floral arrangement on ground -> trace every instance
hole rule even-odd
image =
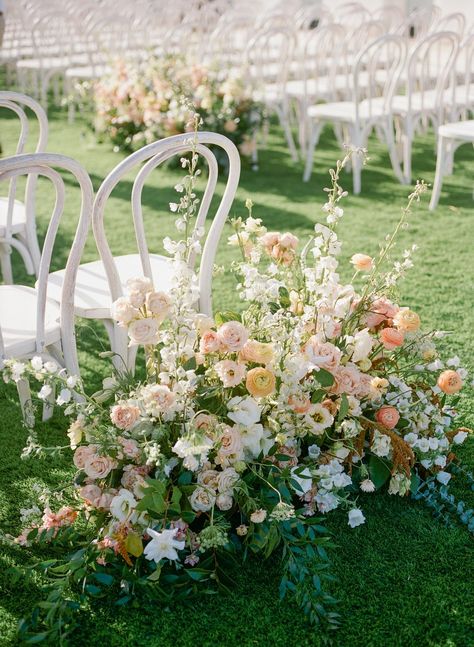
[[[291,593],[311,622],[334,628],[338,622],[329,567],[331,541],[323,520],[333,509],[343,508],[352,529],[365,523],[357,492],[374,493],[386,488],[391,495],[424,499],[437,511],[450,509],[474,531],[474,514],[453,500],[447,489],[452,472],[463,470],[452,449],[466,439],[469,430],[457,426],[455,404],[468,375],[457,357],[441,359],[435,345],[444,332],[422,331],[419,314],[395,303],[395,286],[412,265],[413,248],[394,258],[395,237],[427,186],[418,182],[393,234],[387,237],[376,259],[360,253],[353,256],[354,276],[350,284],[340,283],[337,258],[342,247],[335,231],[344,211],[339,204],[346,194],[339,185],[339,173],[355,151],[350,151],[331,173],[331,183],[323,209],[326,224],[317,224],[304,246],[293,234],[267,231],[247,200],[248,218],[235,218],[229,243],[241,249],[242,261],[233,265],[244,307],[240,313],[224,312],[209,318],[197,312],[197,277],[186,261],[199,250],[202,232],[193,229],[198,154],[182,159],[187,174],[180,184],[177,225],[184,238],[164,241],[175,271],[170,293],[158,292],[147,277],[128,281],[128,294],[114,303],[113,316],[132,346],[144,345],[147,377],[138,381],[115,356],[116,368],[101,390],[90,396],[79,379],[66,374],[55,362],[36,357],[27,363],[8,361],[3,371],[6,381],[40,381],[39,401],[55,399],[73,419],[68,432],[70,447],[42,448],[32,426],[26,456],[50,456],[72,449],[76,476],[60,492],[41,492],[40,501],[22,512],[24,529],[15,541],[21,545],[50,544],[65,552],[38,565],[50,579],[47,600],[19,627],[23,640],[65,636],[74,628],[76,609],[87,596],[109,598],[115,592],[117,605],[126,604],[141,590],[156,600],[188,599],[193,593],[227,586],[228,559],[244,558],[250,552],[269,556],[279,549],[282,562],[281,596]]]
[[[235,143],[244,157],[250,157],[255,150],[255,135],[262,122],[263,114],[261,105],[253,100],[243,76],[236,72],[222,77],[220,70],[211,65],[193,64],[183,57],[167,56],[160,58],[151,57],[143,61],[116,60],[110,74],[96,83],[94,87],[94,97],[96,117],[95,126],[97,132],[109,138],[116,149],[130,151],[162,138],[193,130],[193,117],[195,110],[199,111],[204,129],[224,134]]]

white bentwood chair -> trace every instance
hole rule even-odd
[[[307,151],[306,164],[303,180],[308,182],[312,172],[314,152],[324,124],[331,123],[344,128],[348,131],[349,143],[356,148],[365,148],[369,136],[374,128],[385,138],[394,172],[401,181],[403,180],[394,143],[391,104],[405,58],[406,49],[403,38],[397,35],[387,35],[379,38],[368,45],[356,58],[351,82],[352,100],[313,105],[308,108],[308,117],[311,122],[311,129]],[[352,160],[353,188],[355,195],[361,192],[361,160],[359,155],[354,155]]]
[[[55,202],[42,250],[37,284],[35,288],[24,285],[0,285],[0,370],[6,359],[24,360],[39,355],[45,360],[53,359],[67,369],[70,375],[79,375],[75,338],[73,297],[77,271],[89,228],[93,201],[93,188],[88,174],[75,160],[59,154],[38,153],[20,155],[0,160],[0,182],[32,173],[50,179],[55,191]],[[57,301],[50,298],[48,280],[53,249],[64,209],[66,192],[59,170],[69,172],[78,184],[81,192],[81,205],[77,228],[63,275],[62,289]],[[25,416],[25,408],[30,396],[27,382],[21,379],[18,384],[21,405]],[[52,406],[45,406],[44,418],[51,414]]]
[[[194,134],[190,133],[173,136],[150,144],[137,151],[118,164],[105,179],[97,192],[93,209],[93,230],[101,260],[79,265],[74,296],[74,312],[78,316],[103,322],[109,336],[112,350],[119,355],[133,368],[134,353],[128,353],[122,329],[117,328],[111,318],[111,304],[124,293],[128,279],[143,275],[151,278],[157,289],[166,292],[170,289],[172,274],[172,263],[169,257],[149,252],[143,221],[141,198],[145,181],[153,170],[174,156],[181,156],[192,150]],[[218,178],[218,164],[210,145],[223,149],[229,161],[227,183],[206,237],[198,273],[200,294],[197,308],[205,314],[212,315],[211,285],[214,260],[221,233],[235,196],[240,176],[240,156],[234,144],[223,135],[201,131],[197,136],[196,152],[208,163],[208,177],[195,224],[196,228],[204,227]],[[107,201],[113,190],[127,174],[133,171],[137,172],[133,185],[131,200],[133,223],[139,253],[117,256],[113,255],[107,240],[104,222],[104,214]],[[65,278],[64,270],[50,274],[48,285],[49,294],[58,301],[61,297]],[[195,257],[188,259],[191,267],[195,265]]]
[[[36,175],[29,175],[26,182],[24,201],[17,200],[17,178],[12,176],[8,188],[7,196],[0,196],[0,264],[3,281],[8,284],[13,283],[13,278],[11,262],[11,248],[13,247],[20,253],[28,274],[39,274],[40,252],[36,231],[35,208],[35,198],[37,179]],[[0,91],[0,109],[6,109],[16,114],[20,122],[20,132],[15,154],[24,154],[31,125],[25,107],[29,108],[33,113],[38,123],[39,130],[35,148],[36,153],[43,152],[46,148],[48,136],[48,121],[45,111],[39,103],[26,95],[11,91]]]

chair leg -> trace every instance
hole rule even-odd
[[[3,280],[4,284],[13,284],[13,279],[11,259],[11,246],[6,243],[0,243],[0,267]]]
[[[405,127],[403,137],[403,171],[405,183],[408,184],[411,182],[412,176],[411,161],[412,153],[412,149],[413,129],[411,121],[407,120],[405,123]]]
[[[322,128],[322,124],[318,123],[312,123],[310,127],[308,144],[306,158],[306,163],[303,178],[303,182],[308,182],[311,176],[313,164],[314,152],[319,139],[319,136]]]
[[[296,162],[298,161],[298,153],[296,148],[291,130],[288,111],[288,106],[284,106],[276,108],[276,111],[279,118],[280,124],[282,126],[285,136],[288,147],[293,161]]]
[[[386,123],[382,124],[381,128],[384,134],[387,145],[391,163],[394,172],[397,178],[402,185],[404,182],[404,178],[403,173],[401,168],[393,133],[392,123],[390,119]]]
[[[32,403],[30,386],[28,380],[20,379],[16,384],[21,408],[24,422],[26,426],[30,429],[34,427],[35,423],[35,419],[34,412],[32,407]]]
[[[442,184],[443,174],[445,166],[445,155],[447,151],[447,142],[443,136],[439,136],[438,141],[438,146],[435,178],[433,186],[431,198],[429,206],[429,210],[433,211],[437,206],[439,200]]]

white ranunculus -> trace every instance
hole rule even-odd
[[[158,532],[150,528],[148,528],[146,532],[151,537],[151,541],[145,546],[144,553],[145,558],[159,563],[161,559],[168,559],[172,561],[179,560],[178,550],[183,550],[185,546],[185,541],[175,539],[177,529],[165,529],[160,532]]]
[[[297,486],[291,484],[296,493],[300,495],[305,494],[312,488],[312,476],[310,470],[307,468],[301,469],[301,467],[296,466],[291,469],[291,479],[296,482]]]
[[[356,508],[349,511],[348,516],[348,524],[352,528],[354,528],[364,523],[365,523],[365,518],[361,510]]]
[[[368,357],[369,354],[372,349],[374,342],[372,337],[369,332],[368,328],[365,328],[357,333],[354,337],[353,342],[354,349],[352,357],[352,362],[356,363]]]
[[[130,339],[130,344],[131,346],[143,344],[144,345],[153,345],[159,342],[159,322],[154,318],[148,317],[133,321],[128,328],[128,335]]]
[[[229,411],[227,415],[233,422],[247,426],[253,425],[259,422],[262,409],[253,398],[236,396],[227,403],[227,407]]]
[[[123,488],[119,490],[119,494],[112,499],[110,506],[110,511],[113,517],[122,522],[129,520],[131,521],[135,515],[134,511],[137,505],[137,501],[133,495],[129,490]]]

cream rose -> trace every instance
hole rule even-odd
[[[190,503],[193,510],[197,512],[206,512],[210,510],[214,505],[216,501],[215,493],[205,488],[197,487],[189,498]]]
[[[217,487],[220,493],[228,493],[232,491],[236,483],[239,479],[239,475],[235,469],[231,467],[229,467],[222,471],[218,473],[217,480]]]
[[[339,366],[342,353],[335,345],[329,342],[321,342],[317,336],[311,336],[303,347],[304,355],[308,361],[315,365],[330,371],[334,371]]]
[[[166,293],[162,292],[149,292],[146,296],[146,305],[148,312],[158,317],[161,321],[166,318],[171,308],[171,299]]]
[[[216,499],[216,504],[218,508],[222,511],[227,511],[231,509],[233,504],[233,500],[231,496],[227,493],[222,493],[224,494],[219,494]]]
[[[120,297],[112,304],[111,315],[113,320],[115,320],[119,325],[124,326],[128,325],[130,322],[139,316],[139,310],[132,305],[127,297]]]
[[[248,340],[249,334],[245,327],[239,321],[230,321],[225,323],[218,329],[217,334],[219,340],[226,350],[232,352],[237,352],[241,350]]]
[[[116,462],[112,459],[110,457],[94,454],[87,457],[84,464],[84,470],[89,477],[93,479],[101,479],[106,477],[116,466]]]
[[[149,317],[135,320],[128,326],[128,335],[130,339],[130,345],[153,345],[159,342],[159,323],[155,318]]]
[[[199,348],[200,352],[205,355],[218,352],[221,348],[221,343],[217,333],[213,330],[209,330],[204,332],[201,338]]]
[[[129,430],[140,417],[140,410],[136,405],[118,404],[111,407],[110,417],[113,424],[118,428],[124,430]]]

